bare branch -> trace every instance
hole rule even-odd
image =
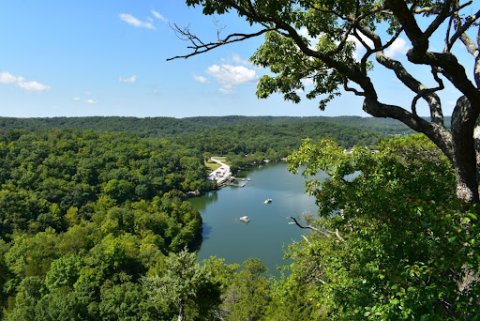
[[[343,242],[346,240],[342,237],[341,236],[337,228],[335,231],[335,232],[330,231],[323,228],[320,229],[310,225],[301,225],[297,219],[293,217],[290,217],[297,226],[303,229],[309,229],[316,232],[328,237],[332,236],[330,235],[334,235],[338,238],[337,239]]]
[[[339,234],[339,230],[337,229],[335,229],[335,235],[340,241],[344,242],[346,240]]]
[[[296,225],[302,229],[309,229],[316,232],[320,233],[326,236],[329,236],[329,233],[326,231],[322,229],[319,229],[310,225],[301,225],[297,219],[294,217],[292,216],[290,217]]]
[[[428,121],[423,118],[409,112],[400,106],[382,103],[377,100],[372,100],[366,97],[363,106],[363,110],[374,117],[389,118],[397,119],[412,129],[416,131],[424,134],[432,140],[442,151],[449,159],[451,161],[453,161],[453,156],[452,135],[443,125]]]
[[[389,41],[382,45],[381,40],[379,36],[368,29],[364,27],[361,28],[362,33],[371,39],[375,47],[374,49],[368,49],[362,58],[361,62],[362,70],[366,75],[367,61],[371,55],[377,52],[382,52],[393,44],[398,38],[403,31],[403,28],[398,29],[394,35],[393,35]]]
[[[446,32],[445,41],[445,47],[444,52],[450,52],[450,50],[453,45],[449,46],[450,42],[450,36],[454,20],[454,15],[452,15],[449,20],[448,25]]]
[[[175,25],[174,29],[179,38],[183,40],[188,41],[192,44],[186,48],[193,50],[188,54],[171,57],[166,60],[168,61],[183,58],[185,59],[197,55],[210,51],[224,45],[232,43],[239,42],[265,34],[267,32],[275,30],[274,28],[263,29],[257,32],[248,34],[240,33],[234,33],[230,34],[224,38],[214,42],[210,42],[206,43],[202,41],[199,37],[194,34],[190,32],[188,28],[182,28]]]

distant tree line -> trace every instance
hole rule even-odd
[[[100,131],[116,131],[127,132],[140,137],[161,137],[198,132],[221,127],[261,125],[283,125],[287,124],[301,126],[307,123],[332,124],[349,127],[360,128],[366,131],[387,135],[405,134],[412,131],[400,122],[390,119],[381,119],[370,117],[366,118],[353,116],[325,117],[297,117],[275,116],[260,116],[252,117],[242,116],[196,117],[181,118],[157,117],[138,118],[134,117],[116,117],[112,116],[104,117],[95,116],[91,117],[63,117],[41,118],[18,118],[0,117],[0,129],[22,129],[29,130],[50,129],[54,128],[91,130]]]
[[[411,132],[406,126],[392,120],[384,120],[372,118],[350,117],[279,117],[263,116],[259,117],[228,116],[224,117],[196,117],[179,119],[162,117],[152,118],[139,118],[127,117],[31,118],[22,119],[14,118],[0,118],[0,130],[19,129],[33,131],[47,129],[62,129],[93,130],[97,132],[120,131],[140,137],[159,137],[202,153],[207,157],[211,155],[226,155],[234,171],[243,168],[259,164],[266,160],[280,160],[299,147],[302,140],[307,138],[316,139],[328,137],[335,139],[340,144],[345,147],[351,147],[355,145],[372,145],[376,143],[383,137],[397,135],[404,135]]]

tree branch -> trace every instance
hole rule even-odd
[[[468,77],[463,66],[454,55],[448,52],[442,53],[428,52],[428,39],[419,27],[411,12],[404,1],[390,0],[385,0],[386,6],[391,9],[393,13],[405,30],[406,35],[414,47],[408,51],[407,56],[410,62],[417,64],[422,64],[432,66],[438,68],[446,78],[450,80],[455,87],[466,96],[471,103],[477,117],[480,113],[480,93]]]
[[[301,225],[296,218],[292,217],[290,217],[297,226],[303,229],[309,229],[316,232],[328,237],[332,236],[330,235],[334,235],[338,238],[337,239],[343,242],[346,240],[342,237],[341,236],[337,228],[335,231],[335,232],[330,231],[323,228],[320,229],[310,225]]]
[[[414,49],[425,52],[428,48],[428,38],[425,38],[423,33],[416,21],[414,16],[411,10],[409,9],[404,1],[392,0],[385,0],[384,4],[386,8],[390,9],[403,27],[407,36],[412,42]]]
[[[413,114],[416,114],[416,109],[415,107],[418,99],[423,98],[428,104],[430,111],[430,115],[433,123],[443,126],[444,122],[443,114],[441,106],[441,101],[439,97],[435,92],[444,88],[442,80],[438,76],[438,72],[432,68],[432,73],[439,86],[428,90],[421,82],[416,79],[404,68],[403,64],[398,61],[388,57],[382,52],[377,52],[377,60],[380,64],[394,72],[399,80],[408,88],[414,92],[416,96],[413,100],[411,105]]]
[[[423,34],[423,37],[428,38],[430,38],[433,34],[447,18],[453,14],[453,12],[449,9],[452,5],[452,0],[446,0],[441,10],[437,14],[436,18],[434,20],[427,28]]]
[[[343,86],[345,91],[352,92],[357,96],[361,96],[365,97],[365,93],[358,90],[354,88],[348,86],[348,80],[346,79],[344,79]]]
[[[219,40],[215,42],[210,42],[206,43],[202,41],[199,37],[189,31],[188,28],[182,28],[174,24],[174,29],[179,38],[186,41],[190,41],[191,45],[186,48],[193,50],[190,54],[180,55],[168,58],[167,61],[176,60],[174,59],[184,58],[184,59],[210,51],[224,45],[232,43],[239,42],[265,34],[267,32],[275,30],[274,28],[264,29],[257,32],[248,34],[240,33],[234,33],[230,34],[224,38]]]
[[[480,10],[473,15],[469,16],[464,24],[461,23],[460,17],[454,17],[454,22],[456,31],[448,41],[447,46],[447,51],[450,51],[457,40],[460,39],[464,44],[470,54],[474,56],[478,55],[478,47],[474,43],[468,36],[466,32],[480,17]]]
[[[453,148],[452,135],[443,125],[432,123],[420,117],[409,112],[403,108],[395,105],[386,104],[382,103],[377,100],[372,100],[366,97],[363,106],[364,111],[375,117],[388,118],[397,119],[412,129],[418,132],[423,133],[433,141],[452,162],[453,160]]]
[[[480,48],[480,27],[478,28],[477,37],[477,55],[475,59],[474,73],[474,77],[476,84],[477,87],[480,91],[480,52],[478,52],[478,48]]]
[[[444,84],[442,80],[438,75],[438,70],[432,67],[431,73],[438,84],[438,86],[433,88],[421,88],[424,86],[420,84],[420,89],[417,94],[412,101],[411,108],[412,112],[416,115],[417,114],[416,109],[416,104],[420,98],[424,98],[430,106],[432,122],[437,123],[443,125],[443,116],[441,108],[440,101],[439,97],[435,94],[436,92],[445,89]]]

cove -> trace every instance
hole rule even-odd
[[[314,198],[305,193],[305,180],[300,174],[296,175],[289,172],[286,163],[276,163],[239,174],[251,179],[245,187],[226,187],[217,191],[211,192],[203,196],[191,199],[192,204],[201,212],[203,220],[203,240],[198,256],[200,260],[213,256],[224,258],[226,263],[240,263],[248,258],[255,257],[261,259],[271,274],[277,274],[277,266],[287,263],[283,258],[284,249],[291,243],[300,239],[302,234],[307,232],[290,223],[290,216],[298,217],[307,214],[315,215],[317,211]],[[238,219],[243,216],[248,216],[251,222],[245,223]],[[263,203],[268,198],[273,199],[270,204]]]

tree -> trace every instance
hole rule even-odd
[[[297,320],[477,320],[480,316],[480,281],[478,277],[479,256],[477,214],[458,211],[458,202],[454,192],[454,170],[444,155],[422,135],[413,135],[406,138],[396,138],[382,143],[375,154],[365,148],[354,148],[352,153],[346,153],[333,141],[324,140],[317,144],[307,141],[289,159],[293,168],[301,168],[309,179],[310,192],[315,196],[319,205],[320,220],[316,222],[316,232],[305,235],[305,240],[291,246],[290,251],[293,261],[288,279],[280,288],[281,292],[274,297],[274,307],[283,306],[285,301],[296,306],[300,317],[290,317]],[[316,174],[322,171],[330,175],[328,180],[319,181]],[[274,317],[283,311],[271,310]]]
[[[262,320],[265,314],[266,309],[270,302],[270,289],[268,280],[265,275],[267,270],[258,259],[248,259],[243,264],[243,269],[234,276],[231,281],[228,289],[226,292],[222,308],[226,314],[225,320],[233,321],[248,320],[246,321]]]
[[[480,114],[480,37],[471,38],[479,26],[480,10],[478,1],[440,0],[413,1],[409,0],[354,0],[342,1],[316,0],[223,0],[185,0],[188,6],[201,5],[205,15],[222,14],[233,11],[257,28],[250,33],[233,33],[212,42],[203,41],[188,29],[175,26],[176,31],[190,43],[191,53],[170,58],[185,58],[204,53],[224,45],[264,35],[266,39],[251,59],[255,64],[269,68],[275,76],[263,76],[258,85],[257,95],[263,99],[275,92],[283,93],[285,99],[298,103],[300,99],[297,91],[305,88],[301,80],[311,79],[315,85],[305,96],[310,99],[323,95],[319,108],[324,109],[327,103],[344,90],[363,98],[363,110],[372,116],[397,119],[416,131],[423,133],[441,149],[455,168],[457,197],[470,204],[479,202],[477,169],[480,161],[480,144],[475,145],[474,130]],[[370,77],[372,66],[386,68],[407,88],[413,93],[410,108],[383,102],[379,91]],[[426,66],[431,72],[431,82],[435,83],[435,87],[429,87],[421,81],[405,63],[387,56],[385,51],[393,45],[402,34],[407,37],[411,47],[405,56],[412,65]],[[445,123],[439,92],[445,88],[444,79],[448,80],[460,93],[453,112],[450,129]],[[472,54],[474,62],[472,80],[459,60],[457,50]],[[429,107],[430,119],[424,119],[417,114],[417,104],[421,99]],[[434,51],[430,45],[432,40],[442,38],[444,42],[444,49],[440,52]],[[365,49],[365,54],[357,60],[355,56],[355,42]],[[316,45],[310,39],[318,39]]]
[[[210,294],[203,297],[200,294],[205,294],[205,290],[209,288],[212,290],[215,286],[211,283],[205,270],[200,267],[196,260],[196,254],[184,250],[176,254],[171,253],[166,259],[163,274],[151,276],[144,279],[144,284],[152,300],[156,301],[161,305],[166,305],[176,311],[178,321],[191,320],[212,320],[211,314],[204,311],[204,315],[196,315],[198,312],[198,305],[202,305],[202,301],[211,300],[215,295],[219,297],[220,293],[213,290]]]

